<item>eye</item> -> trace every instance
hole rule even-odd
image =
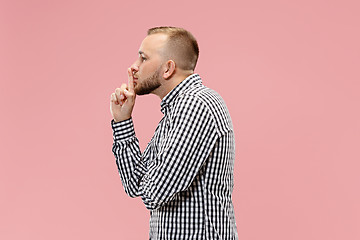
[[[148,59],[142,56],[141,57],[142,61],[146,61]]]

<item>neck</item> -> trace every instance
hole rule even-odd
[[[158,96],[161,100],[172,90],[179,84],[189,76],[193,74],[194,72],[192,69],[181,74],[175,74],[170,78],[168,79],[163,82],[161,87],[160,87],[156,90],[153,93]]]

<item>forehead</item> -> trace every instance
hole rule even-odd
[[[165,34],[159,33],[155,33],[157,34],[148,35],[142,42],[139,51],[143,52],[146,54],[150,55],[154,54],[159,53],[159,50],[162,50],[167,40],[168,36]]]

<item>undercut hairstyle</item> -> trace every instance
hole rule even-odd
[[[194,70],[196,66],[199,54],[199,49],[197,41],[193,35],[185,29],[176,27],[166,26],[159,27],[155,27],[147,30],[147,34],[150,35],[160,33],[168,35],[168,40],[166,43],[164,51],[162,53],[166,60],[173,60],[178,68],[185,70]]]

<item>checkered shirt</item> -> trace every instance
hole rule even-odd
[[[235,156],[235,143],[232,122],[227,108],[223,100],[218,93],[204,86],[199,74],[191,74],[165,96],[161,102],[161,110],[164,115],[160,121],[151,140],[142,154],[131,118],[117,123],[111,120],[111,124],[113,131],[113,150],[121,181],[126,193],[131,197],[140,197],[145,205],[150,211],[150,239],[157,240],[218,239],[227,240],[238,239],[237,230],[232,200],[233,184],[233,172]]]

